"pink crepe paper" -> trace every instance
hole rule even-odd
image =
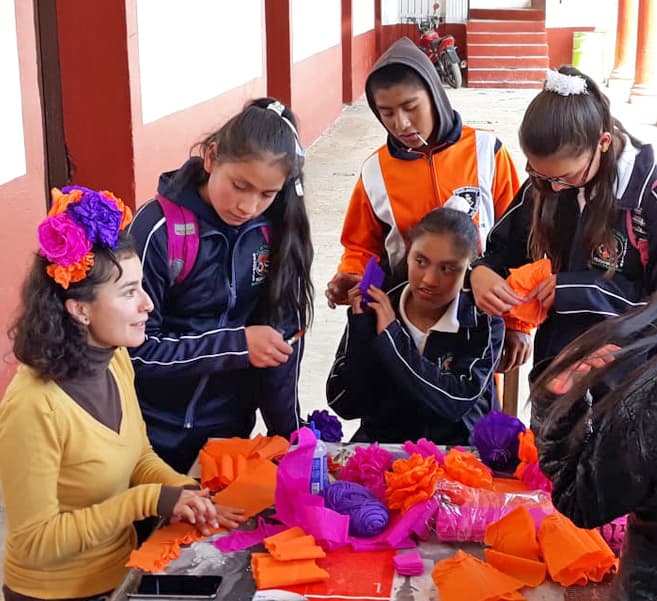
[[[393,557],[393,564],[400,575],[407,576],[416,576],[421,575],[424,571],[424,563],[418,551],[407,552],[409,553],[398,554]]]
[[[415,444],[411,441],[407,441],[403,444],[402,448],[408,455],[417,454],[421,455],[423,457],[434,456],[437,464],[442,465],[444,464],[444,454],[435,443],[424,438],[419,438]]]
[[[276,519],[290,527],[299,526],[308,534],[312,535],[328,551],[350,544],[355,550],[371,550],[397,548],[408,548],[417,546],[412,537],[428,538],[432,521],[437,509],[437,501],[433,499],[417,504],[403,515],[397,514],[391,516],[390,524],[386,530],[377,536],[369,538],[348,537],[349,517],[341,515],[325,507],[323,496],[309,494],[309,477],[316,440],[310,429],[302,428],[291,435],[291,442],[299,441],[297,446],[289,451],[280,461],[277,472],[276,503]]]
[[[356,447],[354,455],[349,458],[344,466],[339,473],[339,479],[358,483],[366,487],[380,500],[384,499],[385,491],[387,486],[384,477],[384,473],[391,468],[394,457],[389,451],[381,448],[378,444],[374,443],[367,447]]]
[[[213,545],[222,552],[233,552],[243,550],[251,547],[263,541],[263,539],[287,529],[286,525],[278,525],[268,524],[262,517],[258,517],[257,525],[255,529],[247,531],[235,531],[230,534],[217,539],[213,541]]]
[[[552,483],[543,473],[540,469],[539,464],[534,462],[526,465],[518,478],[532,490],[542,490],[547,492],[551,492],[553,487]]]

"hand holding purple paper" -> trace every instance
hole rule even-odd
[[[362,279],[359,285],[359,290],[362,296],[361,307],[366,307],[368,303],[372,301],[371,296],[367,292],[370,285],[381,288],[383,284],[385,276],[385,273],[378,263],[378,260],[376,256],[372,256],[367,265]]]

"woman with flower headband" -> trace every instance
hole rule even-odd
[[[537,299],[549,316],[536,330],[533,379],[559,351],[580,334],[607,317],[619,315],[634,307],[645,304],[645,298],[657,288],[657,172],[653,147],[639,144],[610,113],[609,102],[594,81],[573,67],[563,66],[558,72],[549,70],[544,88],[527,107],[519,132],[520,144],[527,157],[526,170],[529,176],[509,208],[490,233],[484,257],[473,264],[471,284],[478,306],[491,315],[500,315],[528,300]],[[553,275],[523,297],[514,292],[505,280],[508,270],[544,257],[551,259]]]
[[[256,99],[199,144],[200,156],[191,157],[179,170],[160,175],[157,198],[139,210],[131,227],[144,267],[144,286],[155,306],[146,325],[146,342],[131,351],[138,394],[151,442],[159,455],[179,471],[187,471],[208,437],[248,437],[254,426],[256,409],[260,409],[270,434],[287,436],[300,426],[297,386],[304,340],[291,344],[312,317],[312,286],[309,272],[313,254],[303,194],[302,175],[304,152],[300,144],[291,110],[273,98]],[[164,207],[191,214],[190,224],[180,224],[184,230],[199,228],[194,240],[199,244],[195,260],[184,266],[188,272],[183,279],[171,254],[170,223]]]
[[[150,516],[174,517],[196,524],[203,531],[219,525],[235,527],[242,521],[241,510],[214,506],[206,491],[184,489],[197,483],[173,470],[155,454],[149,443],[133,385],[134,373],[125,346],[137,346],[143,341],[146,320],[154,305],[141,286],[142,272],[138,256],[125,230],[132,212],[114,195],[74,186],[53,192],[53,206],[38,230],[40,249],[22,289],[22,310],[11,331],[14,353],[21,363],[0,404],[0,474],[8,522],[3,589],[5,601],[30,601],[44,599],[95,599],[110,592],[126,574],[125,564],[137,538],[132,523]]]

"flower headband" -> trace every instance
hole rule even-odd
[[[46,269],[48,275],[65,289],[72,283],[83,280],[94,263],[94,253],[90,250],[96,245],[114,249],[118,246],[119,233],[127,227],[132,218],[132,212],[121,200],[108,191],[96,191],[80,186],[67,186],[60,191],[54,187],[51,192],[52,198],[52,205],[47,217],[38,227],[39,253],[51,263]]]
[[[564,96],[588,94],[587,83],[585,79],[577,75],[564,74],[554,70],[548,70],[546,74],[546,79],[544,85],[544,90]]]

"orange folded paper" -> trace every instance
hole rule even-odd
[[[574,525],[571,520],[559,513],[559,511],[545,517],[542,521],[538,536],[544,558],[551,578],[563,586],[570,586],[574,584],[585,585],[589,581],[600,582],[606,574],[615,572],[618,566],[618,561],[606,542],[596,530],[585,530]]]
[[[540,551],[536,536],[536,527],[533,519],[526,507],[519,506],[499,520],[488,525],[483,542],[499,552],[513,555],[531,560],[540,560]]]
[[[160,571],[173,560],[180,556],[180,546],[190,544],[205,537],[194,526],[183,522],[177,522],[154,531],[151,535],[139,548],[132,551],[126,567],[138,568],[146,572]],[[224,529],[220,528],[212,531],[216,534]]]
[[[239,475],[236,480],[213,497],[214,502],[222,505],[244,509],[248,518],[255,515],[267,508],[273,506],[275,502],[275,494],[277,466],[267,459],[254,459],[249,462],[248,469]]]
[[[511,273],[506,280],[509,285],[514,291],[521,296],[525,296],[529,293],[538,285],[547,279],[552,275],[552,267],[549,259],[545,258],[508,271]],[[512,307],[513,308],[506,314],[534,328],[547,318],[547,311],[536,298],[525,303]]]
[[[326,554],[321,547],[317,545],[314,537],[305,533],[300,527],[294,527],[264,539],[264,545],[274,558],[280,561],[284,561],[304,559],[313,559],[324,558]]]
[[[258,589],[276,588],[284,586],[327,580],[329,579],[329,573],[319,567],[313,559],[285,561],[278,561],[267,553],[252,553],[251,564],[253,575]]]
[[[547,568],[544,562],[524,558],[490,549],[485,549],[484,554],[488,563],[500,571],[524,583],[524,585],[531,587],[537,587],[545,581]]]
[[[437,562],[431,575],[439,591],[441,601],[522,601],[526,598],[517,591],[525,585],[519,580],[503,573],[486,563],[458,549],[453,557]]]
[[[282,436],[266,437],[259,434],[252,439],[234,438],[209,440],[199,453],[199,461],[201,468],[201,485],[212,490],[228,485],[236,479],[247,467],[252,460],[273,459],[284,455],[290,443]]]

